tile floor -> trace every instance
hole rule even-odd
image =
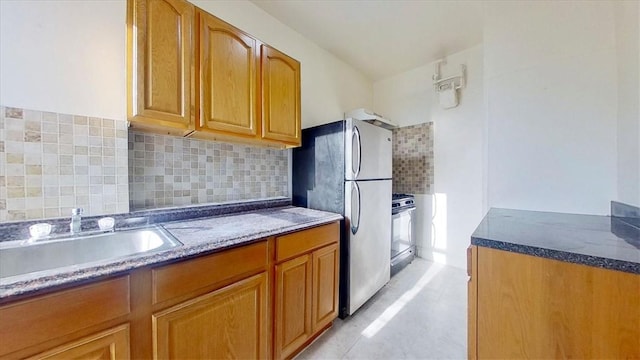
[[[324,334],[299,355],[298,359],[466,359],[467,307],[467,276],[464,270],[431,262],[421,259],[417,259],[396,276],[368,302],[351,317],[344,320],[336,319],[332,328]]]

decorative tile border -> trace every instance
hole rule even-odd
[[[132,211],[143,209],[182,205],[202,204],[279,197],[288,197],[288,158],[286,150],[249,146],[167,136],[130,131],[129,136],[129,163],[130,205]]]
[[[421,194],[427,194],[431,193],[434,180],[433,130],[433,125],[431,122],[422,124],[394,129],[393,132],[393,193]]]
[[[128,212],[129,208],[127,172],[128,168],[127,131],[125,121],[61,114],[8,107],[0,107],[0,221],[10,221],[68,216],[74,206],[83,208],[86,214],[95,215]]]

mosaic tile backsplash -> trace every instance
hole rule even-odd
[[[422,124],[394,129],[393,132],[393,193],[421,194],[431,194],[434,180],[433,130],[433,123],[430,122]]]
[[[130,131],[128,140],[129,160],[130,208],[134,210],[172,206],[223,202],[288,196],[288,152],[284,150],[175,137]]]
[[[0,221],[7,221],[70,216],[72,207],[82,207],[86,214],[95,215],[129,212],[127,130],[125,121],[71,115],[0,106]]]

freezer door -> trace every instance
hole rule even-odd
[[[351,119],[347,119],[345,133],[345,180],[352,180],[379,179],[390,179],[392,176],[392,134],[390,130],[384,129],[359,120]]]
[[[345,181],[345,215],[348,221],[347,239],[349,246],[349,257],[348,261],[349,271],[349,314],[352,314],[390,280],[391,201],[392,185],[390,180],[380,180],[378,181]]]

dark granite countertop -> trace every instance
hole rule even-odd
[[[536,256],[574,263],[632,273],[640,274],[640,239],[637,238],[639,233],[632,228],[625,232],[626,236],[620,236],[614,233],[618,221],[615,217],[558,213],[491,208],[471,237],[471,243],[474,245]]]
[[[264,209],[191,220],[182,220],[160,224],[184,245],[163,251],[134,255],[119,259],[72,266],[0,279],[0,301],[5,302],[14,297],[40,292],[62,286],[67,286],[121,273],[145,266],[161,264],[249,243],[261,240],[267,237],[329,223],[343,219],[340,215],[332,213],[291,206]]]

